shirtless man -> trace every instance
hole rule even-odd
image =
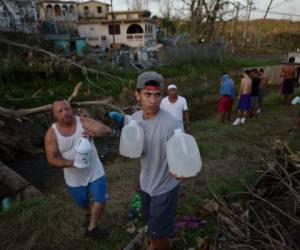
[[[258,105],[257,114],[261,113],[263,104],[263,100],[265,95],[266,88],[269,80],[266,74],[265,73],[263,68],[262,67],[259,71],[260,82],[258,94]]]
[[[244,124],[246,121],[246,119],[250,110],[251,110],[251,97],[252,85],[252,81],[249,76],[250,75],[250,71],[248,70],[246,70],[242,77],[241,82],[239,94],[238,99],[239,100],[238,107],[238,114],[236,119],[233,124],[235,126],[240,124]]]
[[[297,76],[297,72],[295,67],[294,65],[295,59],[294,57],[290,57],[289,59],[289,63],[283,66],[281,72],[281,77],[283,77],[282,89],[281,94],[281,99],[283,104],[284,101],[284,97],[287,96],[288,98],[288,102],[290,103],[292,99],[293,89],[294,91],[295,80]]]
[[[48,130],[45,137],[45,147],[48,163],[55,168],[63,169],[65,181],[67,185],[67,189],[77,205],[85,209],[87,213],[87,227],[84,235],[89,237],[101,239],[107,236],[107,232],[98,228],[97,224],[104,209],[107,198],[107,189],[106,178],[103,166],[98,156],[97,151],[92,138],[96,137],[100,137],[111,134],[111,129],[100,122],[94,120],[83,116],[74,116],[69,102],[65,100],[61,100],[53,103],[53,114],[56,121]],[[91,139],[92,146],[90,166],[84,168],[78,168],[74,167],[75,147],[78,141],[83,136]],[[91,193],[95,201],[91,205],[89,198],[89,193]]]

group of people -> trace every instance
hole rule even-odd
[[[238,98],[237,113],[237,117],[233,123],[234,126],[246,123],[246,119],[262,112],[262,107],[267,85],[269,80],[262,68],[259,70],[254,68],[246,71],[242,74]],[[221,114],[221,122],[231,121],[231,116],[234,98],[235,98],[235,87],[233,79],[226,73],[223,74],[220,86],[220,93],[219,110]],[[291,103],[293,93],[297,78],[297,70],[294,64],[295,62],[295,57],[290,57],[288,63],[283,66],[280,75],[282,77],[282,81],[280,85],[280,92],[282,103],[283,104],[286,96],[289,104]]]
[[[175,129],[185,126],[185,130],[190,130],[188,107],[185,99],[177,94],[177,86],[173,84],[168,87],[168,96],[163,99],[165,83],[161,75],[152,71],[141,73],[137,78],[135,96],[141,106],[141,110],[133,114],[130,118],[136,120],[144,131],[144,146],[142,155],[140,159],[141,168],[140,173],[140,183],[142,207],[141,211],[142,217],[147,227],[147,237],[149,244],[149,249],[170,249],[169,237],[174,234],[174,222],[180,184],[180,179],[169,172],[166,153],[166,143],[174,133]],[[82,116],[73,115],[70,103],[64,99],[53,102],[53,114],[56,121],[48,130],[45,137],[45,147],[48,163],[57,168],[63,169],[65,181],[69,192],[76,204],[86,210],[86,227],[85,236],[101,239],[105,238],[108,233],[104,228],[99,227],[98,224],[108,198],[107,185],[107,180],[103,166],[99,158],[92,139],[112,134],[112,129],[101,122]],[[91,163],[89,167],[82,169],[74,167],[75,149],[76,143],[82,136],[90,138],[92,143]],[[124,119],[114,112],[106,116],[116,119],[117,129],[124,123]],[[89,195],[93,196],[94,202],[90,202]]]
[[[249,116],[254,116],[261,112],[262,108],[263,100],[265,94],[265,90],[268,79],[265,74],[263,68],[258,71],[255,67],[254,69],[248,70],[245,71],[242,76],[238,97],[238,110],[237,117],[233,123],[235,125],[244,124]],[[223,73],[220,88],[220,97],[219,108],[221,115],[221,122],[231,121],[231,116],[234,98],[235,98],[235,87],[233,79],[227,73]]]
[[[140,159],[140,182],[142,207],[141,211],[142,217],[147,226],[147,233],[149,245],[149,249],[165,250],[170,249],[169,237],[174,234],[174,222],[181,179],[169,172],[166,153],[166,143],[174,133],[175,129],[180,128],[190,132],[190,123],[187,103],[185,98],[178,95],[176,84],[170,84],[167,89],[169,95],[163,98],[165,83],[163,76],[153,71],[147,71],[138,76],[136,83],[135,97],[141,106],[141,110],[134,113],[130,118],[135,120],[144,129],[144,146],[142,155]],[[99,221],[108,198],[107,185],[107,180],[103,166],[98,156],[97,151],[92,139],[112,134],[112,129],[102,123],[86,117],[73,115],[70,103],[64,99],[53,102],[53,114],[56,121],[48,130],[45,137],[45,147],[48,163],[57,168],[63,169],[65,181],[69,192],[76,204],[86,210],[86,227],[85,236],[102,239],[107,236],[108,232],[98,226]],[[242,77],[238,98],[238,116],[232,125],[244,124],[249,115],[255,115],[261,111],[265,89],[268,79],[262,70],[253,69],[245,71]],[[220,92],[220,109],[222,122],[230,121],[235,92],[234,83],[230,76],[225,72],[222,77]],[[91,163],[89,167],[82,169],[74,167],[75,145],[82,136],[90,138],[92,143]],[[283,94],[291,95],[293,91],[291,84],[295,78],[295,69],[290,65],[283,66],[282,75],[284,79],[282,89]],[[113,129],[120,131],[125,122],[124,117],[114,111],[106,114],[113,122]],[[89,197],[90,193],[94,200],[91,204]]]

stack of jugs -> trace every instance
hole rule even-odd
[[[124,126],[121,132],[119,151],[120,155],[122,155],[131,158],[139,158],[141,155],[143,150],[144,138],[144,134],[143,129],[139,126],[135,120],[130,120],[128,124]]]
[[[78,142],[75,148],[75,153],[74,166],[78,168],[85,168],[90,166],[91,159],[91,155],[92,147],[91,143],[88,138],[82,137],[78,140]]]
[[[201,170],[202,164],[200,153],[197,144],[195,140],[192,136],[185,133],[180,129],[175,129],[174,135],[167,141],[167,159],[169,167],[170,172],[178,177],[191,177],[196,175]]]

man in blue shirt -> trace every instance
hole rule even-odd
[[[234,83],[232,79],[227,73],[223,73],[220,89],[220,98],[219,109],[221,113],[221,121],[224,122],[226,121],[224,120],[230,121],[232,108],[234,95],[235,95],[235,90]]]
[[[120,135],[120,132],[124,124],[124,116],[118,112],[114,111],[110,112],[107,112],[105,115],[105,117],[109,118],[111,120],[112,132],[113,135],[118,136]]]

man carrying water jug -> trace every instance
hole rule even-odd
[[[164,79],[159,73],[147,71],[138,76],[137,81],[135,94],[136,98],[141,104],[142,110],[137,112],[132,115],[131,119],[136,121],[143,128],[144,134],[144,146],[140,161],[141,163],[140,181],[142,202],[142,215],[143,219],[148,226],[147,231],[148,238],[150,245],[148,249],[165,250],[170,248],[169,239],[174,233],[174,222],[179,189],[179,180],[169,173],[166,152],[166,145],[169,138],[174,134],[174,130],[178,128],[182,128],[182,123],[170,113],[163,109],[160,109],[160,104],[162,99],[164,87]]]
[[[97,224],[104,209],[105,203],[107,199],[107,189],[106,178],[103,166],[98,156],[96,148],[92,140],[95,137],[99,137],[111,134],[111,129],[103,124],[92,119],[85,117],[74,116],[69,102],[65,100],[54,101],[52,106],[54,118],[57,120],[48,130],[45,137],[45,147],[47,159],[50,165],[54,167],[63,169],[68,191],[77,204],[87,211],[85,223],[87,227],[85,234],[87,236],[100,239],[108,235],[104,229],[100,229]],[[89,160],[88,164],[81,169],[75,160],[75,148],[79,141],[83,141],[82,137],[89,138],[91,143],[90,149]],[[91,205],[89,201],[89,193],[91,193],[95,201]]]

